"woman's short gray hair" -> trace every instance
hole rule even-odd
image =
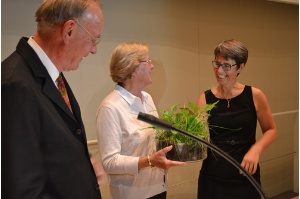
[[[149,51],[149,49],[147,45],[142,43],[136,42],[125,42],[120,44],[116,47],[112,53],[111,57],[110,66],[110,74],[113,81],[119,84],[132,77],[131,76],[133,72],[134,72],[141,62],[147,55]]]

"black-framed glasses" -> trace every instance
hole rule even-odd
[[[151,65],[152,63],[151,59],[144,61],[139,61],[142,62],[143,64],[143,62],[147,63]]]
[[[230,71],[231,69],[231,67],[235,66],[238,64],[234,64],[230,65],[232,64],[226,63],[222,64],[216,61],[212,61],[212,65],[215,69],[219,69],[221,66],[223,70],[226,71]]]
[[[94,46],[98,45],[100,43],[101,39],[101,37],[97,37],[97,38],[94,36],[84,27],[77,21],[75,19],[75,23],[84,30],[85,30],[85,32],[89,35],[92,40]]]

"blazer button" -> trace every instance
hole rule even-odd
[[[79,128],[76,132],[76,134],[80,135],[82,132],[81,128],[80,130]]]

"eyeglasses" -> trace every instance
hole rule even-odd
[[[139,62],[144,62],[150,64],[151,66],[152,62],[150,58],[149,60],[145,61],[141,61]]]
[[[227,63],[222,64],[216,61],[212,61],[212,65],[215,69],[219,69],[219,67],[223,67],[221,68],[225,71],[230,71],[231,69],[231,67],[238,65],[236,64],[231,65]]]
[[[82,26],[79,22],[75,21],[76,24],[84,30],[86,31],[86,32],[91,38],[93,42],[94,47],[95,46],[99,44],[101,40],[100,36],[99,38],[98,36],[97,38],[92,35],[87,29]]]

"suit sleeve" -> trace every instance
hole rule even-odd
[[[39,118],[39,105],[36,99],[36,94],[32,93],[30,87],[19,83],[2,83],[1,90],[2,88],[2,148],[2,195],[5,198],[20,198],[24,199],[41,198],[53,198],[45,191],[46,184],[44,179],[47,179],[41,148],[41,134]]]

